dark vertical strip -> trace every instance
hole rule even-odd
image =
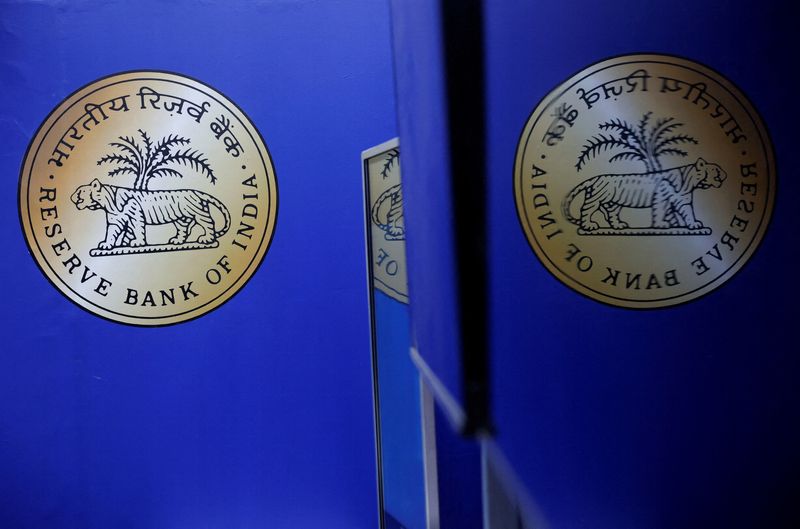
[[[362,163],[364,179],[365,221],[364,227],[365,231],[367,266],[367,285],[369,304],[371,361],[373,389],[374,422],[378,504],[379,518],[379,529],[386,529],[386,519],[384,489],[381,421],[380,408],[379,374],[378,363],[376,326],[375,315],[373,253],[371,231],[370,205],[371,200],[368,163],[370,158],[363,158]]]
[[[463,387],[466,418],[464,433],[470,434],[490,430],[488,374],[488,326],[486,256],[486,212],[485,95],[482,0],[441,0],[441,9],[449,138],[449,150],[457,264],[456,268],[463,374]]]

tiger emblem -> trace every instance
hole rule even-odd
[[[389,188],[380,195],[371,208],[371,219],[380,229],[384,231],[384,239],[389,240],[405,240],[405,232],[403,216],[403,204],[401,185],[397,184]]]
[[[680,227],[695,230],[705,227],[696,217],[693,206],[693,193],[697,189],[719,188],[728,176],[719,165],[698,158],[696,163],[664,170],[644,173],[598,175],[584,181],[571,190],[562,203],[562,210],[565,218],[585,231],[589,232],[602,228],[593,217],[599,211],[612,229],[621,230],[628,228],[629,224],[619,218],[622,208],[650,208],[653,228],[659,229]],[[583,197],[579,218],[571,213],[571,204],[580,193]]]
[[[94,179],[88,184],[79,186],[70,198],[78,210],[102,210],[106,212],[106,236],[98,245],[99,250],[108,250],[121,246],[138,247],[147,246],[145,227],[149,225],[162,225],[172,223],[176,228],[176,234],[169,240],[169,244],[178,245],[186,243],[189,236],[195,226],[200,226],[203,231],[195,242],[202,244],[212,244],[229,230],[231,221],[230,213],[223,203],[216,198],[204,192],[189,189],[175,190],[139,190],[102,184],[99,180]],[[217,229],[211,213],[212,206],[220,211],[224,218],[224,227]]]

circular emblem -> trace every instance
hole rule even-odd
[[[748,261],[763,237],[773,210],[776,183],[773,151],[763,122],[749,101],[731,82],[709,68],[681,58],[658,55],[628,55],[594,64],[559,85],[535,108],[522,133],[515,160],[514,183],[517,210],[528,241],[546,268],[562,282],[597,301],[628,308],[666,307],[698,298],[725,283]]]
[[[140,71],[118,74],[90,83],[67,98],[47,117],[30,144],[21,170],[19,196],[21,224],[33,257],[49,280],[68,298],[93,313],[115,321],[137,325],[167,325],[195,318],[223,304],[249,280],[265,255],[275,228],[278,196],[274,168],[264,141],[246,115],[224,95],[196,80],[166,72]]]
[[[405,249],[405,229],[403,207],[403,197],[401,184],[399,148],[392,142],[393,146],[371,156],[366,161],[368,199],[370,204],[369,212],[373,278],[375,287],[390,297],[407,304],[409,300],[408,296]]]

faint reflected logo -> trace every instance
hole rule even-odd
[[[719,73],[690,60],[664,55],[644,54],[623,56],[594,63],[553,89],[531,113],[518,143],[514,172],[514,193],[519,220],[531,248],[547,270],[575,291],[603,303],[629,308],[669,307],[697,298],[724,284],[747,262],[763,238],[773,210],[775,194],[775,166],[769,138],[762,120],[743,94]]]

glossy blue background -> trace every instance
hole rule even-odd
[[[797,382],[800,371],[796,351],[797,263],[798,255],[794,199],[798,192],[796,161],[797,116],[796,87],[785,80],[797,62],[790,35],[788,3],[776,2],[601,2],[522,1],[486,2],[489,129],[491,336],[491,370],[496,442],[553,528],[797,527],[800,398]],[[779,179],[777,203],[770,230],[752,260],[727,284],[700,300],[665,310],[635,311],[614,308],[586,299],[554,279],[533,254],[519,225],[513,200],[512,173],[517,140],[530,112],[547,92],[578,70],[607,56],[642,51],[679,54],[712,66],[742,88],[762,114],[775,143]]]
[[[484,2],[487,81],[488,235],[491,406],[496,446],[508,461],[528,504],[554,528],[624,529],[629,528],[800,527],[796,506],[800,491],[800,385],[800,360],[795,352],[798,254],[794,199],[798,194],[796,151],[798,113],[793,20],[788,1],[632,1],[505,0]],[[752,260],[723,287],[699,300],[666,310],[634,311],[610,307],[580,296],[552,277],[534,255],[519,224],[512,186],[513,162],[520,133],[532,109],[551,89],[580,69],[609,56],[639,52],[678,54],[711,66],[741,87],[761,113],[773,137],[778,165],[778,196],[771,227]],[[452,283],[453,222],[446,154],[448,132],[442,118],[441,30],[437,10],[414,0],[393,0],[400,139],[404,146],[404,178],[413,325],[427,329],[419,335],[420,353],[454,396],[459,399],[462,361],[452,325],[459,295]]]
[[[363,211],[359,152],[395,135],[388,9],[384,2],[188,1],[171,2],[0,2],[0,172],[3,176],[0,215],[3,338],[0,347],[0,526],[6,528],[181,528],[280,527],[373,528],[377,523],[369,354],[369,322],[365,294]],[[106,322],[74,306],[47,282],[26,250],[17,215],[17,176],[28,141],[46,115],[69,93],[92,80],[120,70],[167,69],[200,79],[223,92],[247,112],[268,143],[277,170],[280,206],[276,236],[263,264],[247,286],[222,307],[195,321],[165,328],[143,329]]]
[[[409,307],[373,288],[375,339],[380,409],[381,455],[384,510],[406,529],[423,529],[427,528],[420,385],[420,376],[409,355]]]
[[[410,176],[403,180],[405,221],[409,236],[407,242],[408,277],[413,329],[419,353],[441,384],[433,384],[434,391],[443,390],[463,408],[463,385],[461,369],[457,306],[458,302],[455,279],[455,252],[452,236],[455,227],[450,199],[452,192],[449,175],[448,137],[439,7],[438,2],[426,0],[391,0],[395,78],[396,82],[398,126],[403,150],[403,173]],[[450,421],[459,422],[460,417],[450,416]]]
[[[438,483],[439,518],[441,528],[476,529],[488,529],[483,527],[482,482],[481,453],[479,444],[473,440],[463,437],[452,428],[451,420],[438,405],[435,410],[436,434],[436,459]]]

